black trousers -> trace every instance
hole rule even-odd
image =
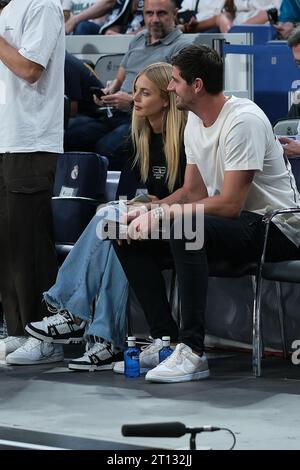
[[[188,345],[195,351],[202,352],[204,347],[206,302],[209,271],[208,267],[209,261],[221,260],[239,264],[259,260],[262,252],[264,232],[264,225],[261,221],[262,217],[254,213],[244,211],[238,219],[232,219],[208,215],[204,216],[204,244],[202,249],[187,249],[187,240],[182,229],[183,236],[179,239],[174,235],[180,233],[178,226],[182,221],[175,221],[171,233],[170,241],[152,240],[133,242],[129,245],[124,243],[121,247],[115,244],[115,249],[131,286],[135,292],[147,319],[152,337],[156,338],[168,335]],[[181,303],[181,324],[179,332],[175,322],[172,317],[161,269],[173,259],[178,279],[178,284]],[[298,249],[273,223],[269,234],[271,242],[267,251],[267,259],[276,261],[296,258],[298,254]],[[197,227],[193,219],[193,228]]]
[[[9,335],[24,335],[24,327],[28,322],[41,320],[47,311],[42,303],[42,293],[54,283],[57,271],[57,262],[52,230],[51,198],[57,158],[55,153],[0,154],[0,291]]]

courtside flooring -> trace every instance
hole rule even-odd
[[[122,424],[156,422],[179,421],[190,427],[208,425],[229,428],[235,433],[237,441],[236,449],[300,449],[299,411],[300,407],[300,367],[277,357],[269,357],[263,360],[263,377],[257,379],[252,376],[250,355],[243,353],[213,353],[210,358],[211,376],[208,380],[178,384],[156,384],[146,383],[143,377],[136,379],[128,379],[111,371],[95,372],[72,372],[67,370],[67,359],[62,363],[34,366],[9,366],[0,363],[0,449],[21,448],[44,449],[138,449],[145,448],[188,449],[188,436],[177,438],[126,438],[121,435]],[[201,433],[197,439],[197,447],[205,449],[226,449],[231,446],[232,438],[227,432]],[[65,351],[66,358],[79,356],[82,350],[77,346],[66,346]]]

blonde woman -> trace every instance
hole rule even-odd
[[[121,359],[120,354],[124,344],[126,332],[126,308],[128,292],[128,283],[114,250],[111,241],[99,237],[101,219],[112,217],[109,211],[123,211],[124,203],[120,202],[102,208],[91,221],[60,269],[55,284],[44,296],[51,312],[55,314],[41,321],[27,325],[26,330],[37,344],[43,341],[54,343],[53,348],[62,348],[61,344],[81,341],[86,333],[88,339],[87,350],[83,356],[70,362],[68,367],[73,370],[95,370],[112,369],[115,361]],[[134,105],[132,117],[132,160],[130,168],[138,182],[137,187],[144,185],[153,198],[162,199],[181,186],[185,165],[185,157],[183,147],[183,135],[186,119],[185,113],[176,109],[176,96],[166,90],[171,79],[172,67],[166,63],[157,63],[147,67],[140,72],[134,81],[133,98]],[[15,364],[35,363],[34,357],[29,357],[29,352],[20,348],[7,356],[7,362]],[[161,346],[160,339],[143,351],[140,365],[144,368],[143,358],[154,349],[159,350]],[[91,305],[96,299],[95,318],[86,330]]]

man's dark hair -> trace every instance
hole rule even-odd
[[[193,83],[196,78],[201,78],[205,89],[211,95],[217,94],[223,91],[224,75],[224,67],[222,58],[215,50],[203,45],[190,45],[180,50],[172,59],[171,63],[179,69],[181,77],[190,85]]]
[[[289,35],[288,41],[288,45],[291,49],[292,48],[300,44],[300,27],[296,27],[298,28],[294,29],[290,36]]]

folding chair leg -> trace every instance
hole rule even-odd
[[[277,281],[275,282],[276,286],[277,299],[278,309],[278,315],[280,326],[280,330],[282,346],[283,354],[284,358],[287,359],[288,355],[288,351],[286,335],[285,314],[283,306],[282,297],[281,283]]]
[[[252,359],[253,373],[255,377],[261,377],[261,368],[262,346],[261,323],[261,302],[262,280],[261,274],[260,272],[256,278],[255,294],[254,298],[253,315],[253,344]]]

